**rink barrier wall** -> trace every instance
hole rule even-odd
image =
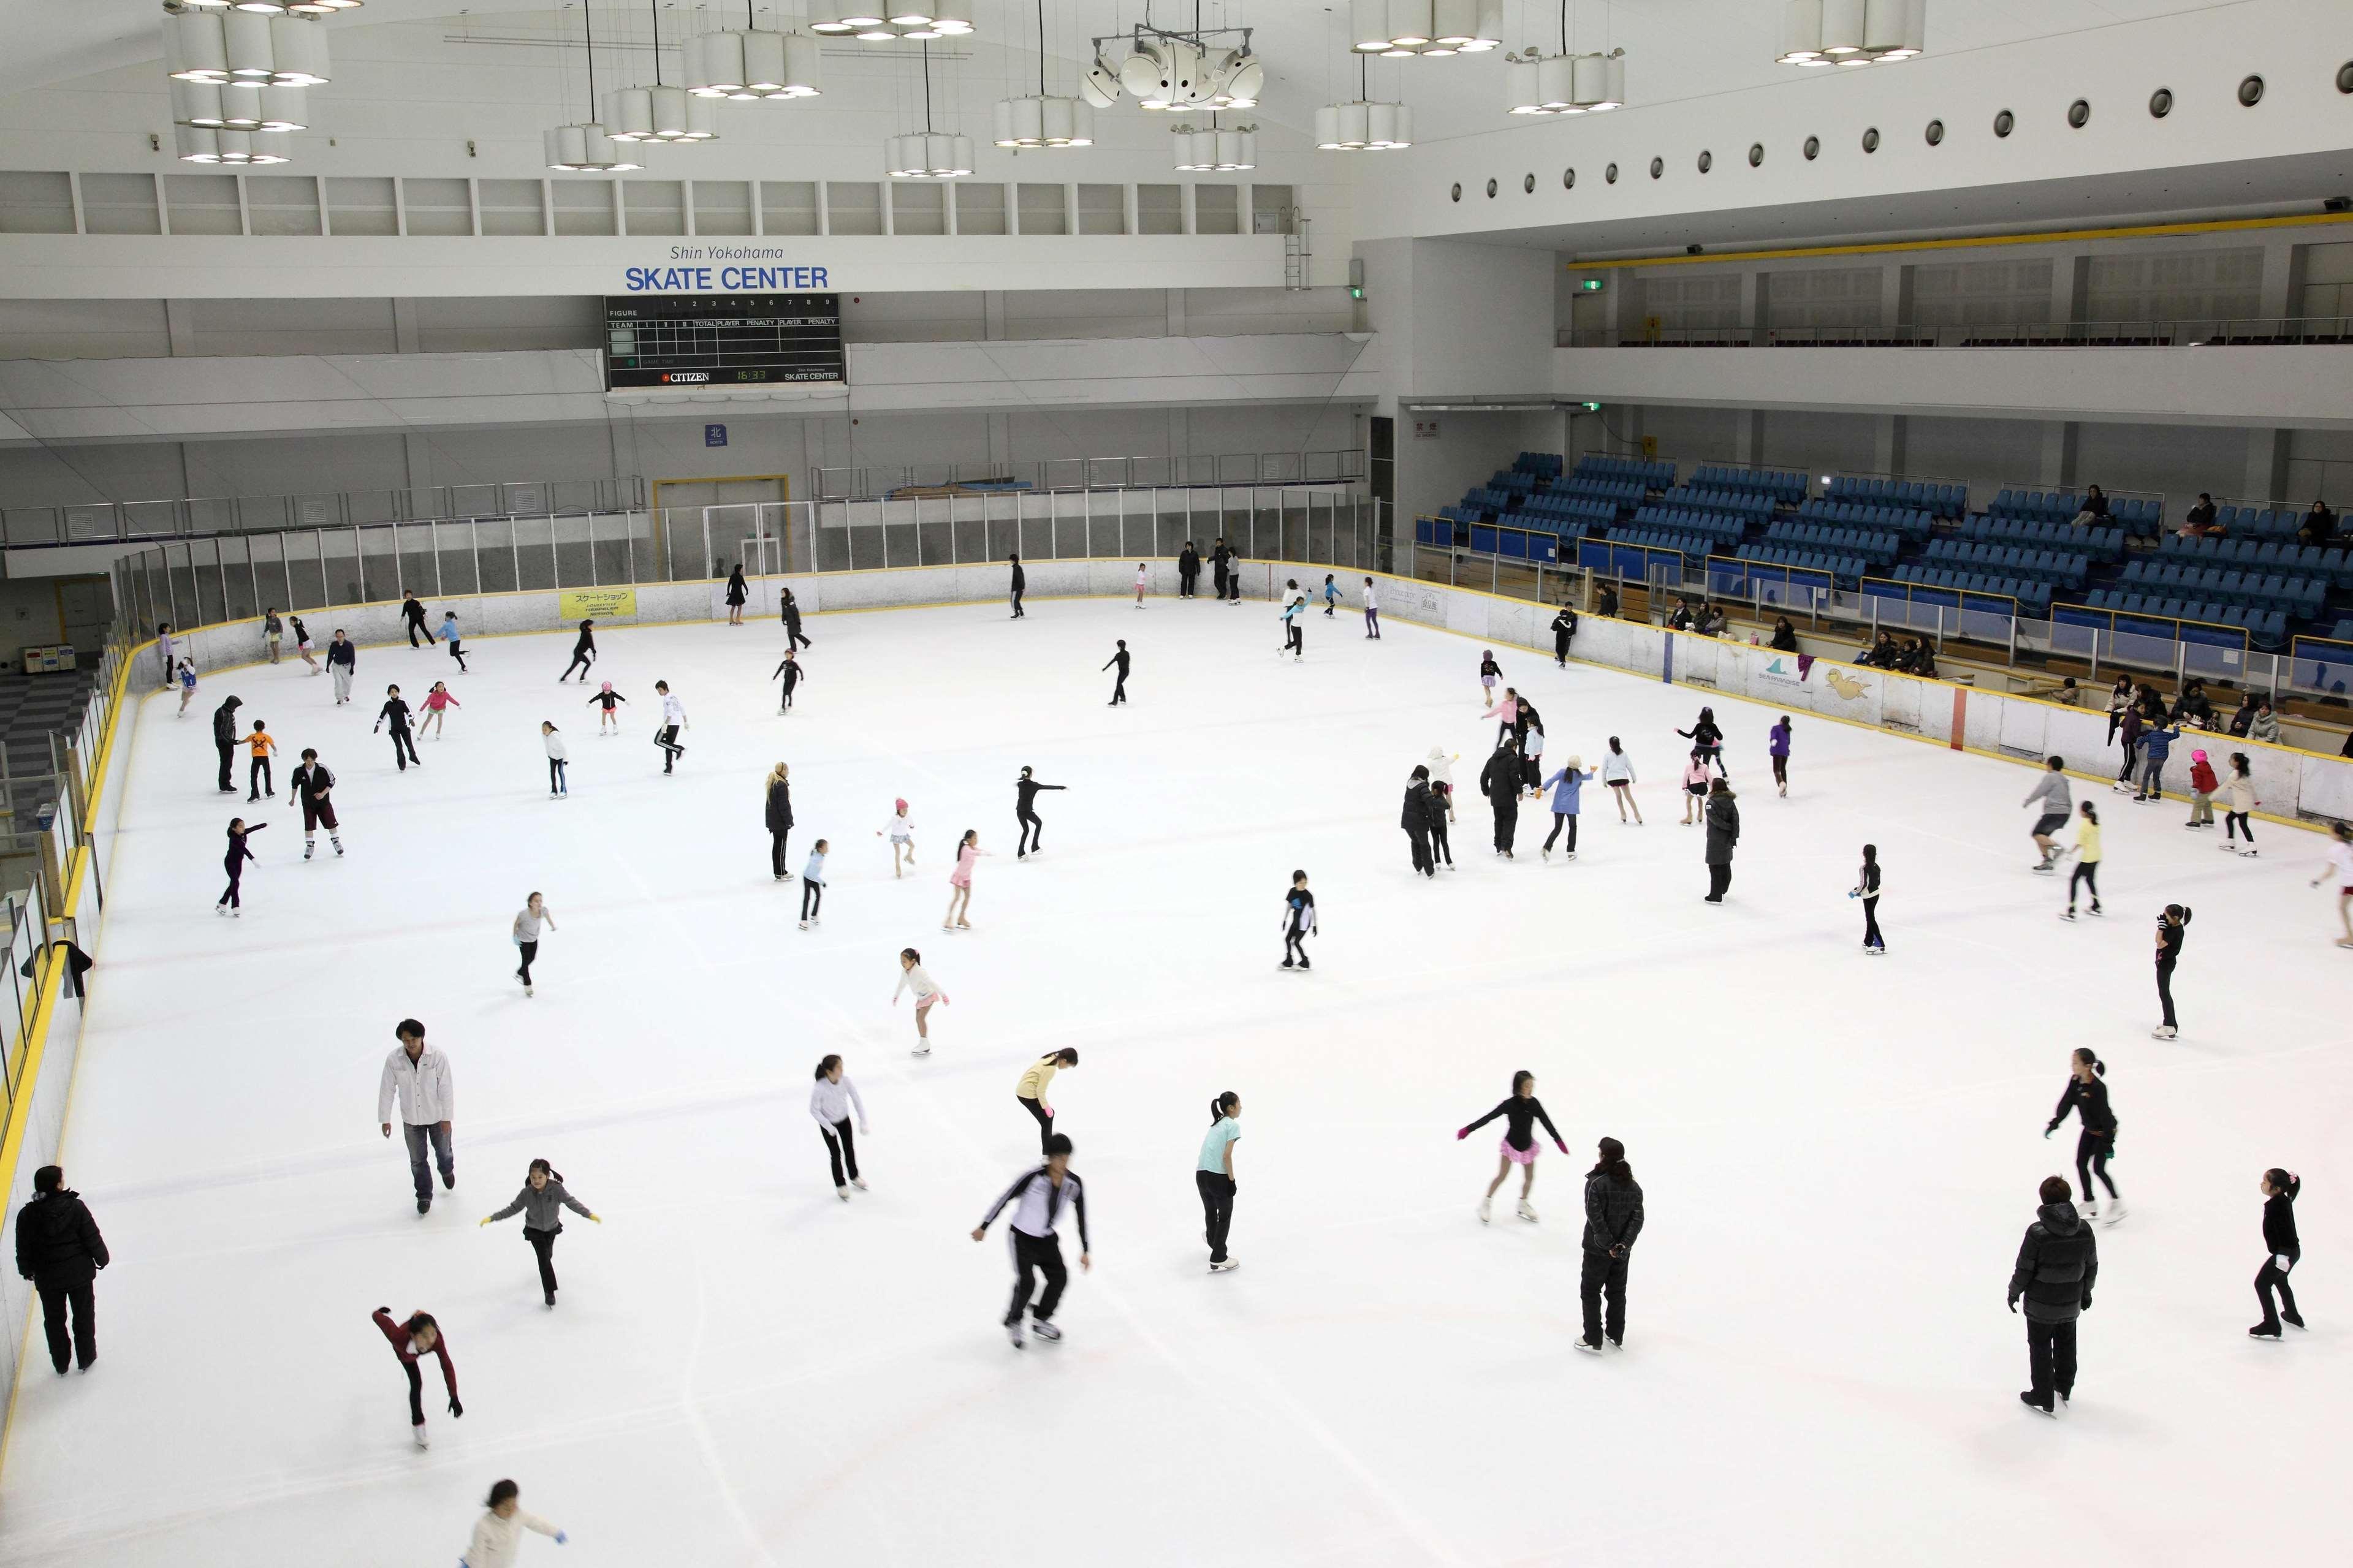
[[[51,945],[43,955],[36,1010],[25,1035],[21,1064],[9,1064],[24,1088],[16,1098],[0,1146],[0,1255],[14,1262],[16,1213],[31,1198],[33,1173],[59,1160],[79,1058],[83,1003],[63,997],[65,962],[61,951]],[[73,846],[66,856],[63,910],[72,915],[81,947],[95,956],[102,925],[98,889],[112,874],[112,851],[117,842],[131,746],[124,738],[124,696],[133,667],[128,659],[118,666],[110,691],[96,755],[90,760],[90,843]],[[4,1469],[22,1370],[42,1359],[30,1338],[37,1331],[37,1297],[29,1283],[16,1279],[12,1266],[0,1279],[0,1303],[21,1321],[19,1334],[0,1339],[0,1371],[9,1389],[5,1419],[0,1419],[0,1469]]]
[[[2122,753],[2106,740],[2106,712],[1815,658],[1799,677],[1799,656],[1635,621],[1584,616],[1573,648],[1574,658],[1798,713],[1801,712],[2036,767],[2052,753],[2074,760],[2067,772],[2084,780],[2110,780]],[[1379,582],[1382,616],[1508,647],[1550,653],[1553,605],[1381,573],[1282,562],[1243,562],[1239,568],[1246,597],[1271,601],[1292,577],[1314,599],[1328,571],[1355,605],[1365,575]],[[1008,567],[1000,562],[749,578],[745,619],[776,617],[779,586],[789,585],[806,614],[1000,602],[1008,598]],[[2249,753],[2263,818],[2284,825],[2353,819],[2353,760],[2218,734],[2202,740],[2221,775],[2233,750]],[[465,638],[567,631],[575,624],[560,614],[560,589],[449,596],[428,604],[429,625],[446,609],[457,609]],[[1026,601],[1132,595],[1135,566],[1123,557],[1026,563]],[[596,616],[599,629],[724,619],[724,584],[717,580],[638,586],[634,614]],[[406,644],[398,603],[382,602],[304,613],[319,649],[339,626],[364,649]],[[266,651],[258,620],[206,625],[184,634],[206,672],[259,662]],[[1173,561],[1145,561],[1148,595],[1172,597],[1178,581]],[[2168,765],[2168,796],[2187,800],[2188,745]],[[131,663],[143,670],[154,656],[148,643]],[[359,666],[363,686],[373,673],[364,658]]]

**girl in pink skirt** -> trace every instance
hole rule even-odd
[[[1482,701],[1492,703],[1495,685],[1500,677],[1500,667],[1494,658],[1492,650],[1483,650],[1479,669],[1479,677],[1482,690]]]
[[[443,725],[446,709],[450,706],[462,706],[442,681],[436,681],[422,701],[425,715],[417,731],[420,736],[428,732],[439,733]]]
[[[924,1057],[930,1053],[927,1024],[929,1009],[936,1003],[945,1003],[950,1000],[923,967],[919,952],[911,947],[902,949],[900,958],[903,973],[892,998],[894,1007],[901,994],[911,991],[915,997],[915,1018],[920,1042],[913,1054]]]
[[[1489,1221],[1492,1198],[1515,1163],[1522,1168],[1523,1184],[1517,1206],[1518,1217],[1532,1223],[1538,1217],[1529,1203],[1538,1148],[1533,1138],[1533,1123],[1540,1121],[1563,1154],[1567,1148],[1535,1093],[1534,1075],[1524,1069],[1514,1074],[1511,1095],[1483,1116],[1458,1131],[1458,1140],[1466,1139],[1472,1131],[1501,1116],[1507,1121],[1507,1129],[1501,1142],[1499,1168],[1479,1206],[1478,1215],[1483,1224]]]
[[[977,858],[989,853],[977,847],[977,829],[968,829],[960,841],[955,866],[949,879],[952,889],[951,898],[943,921],[943,931],[971,930],[969,922],[964,918],[968,910],[970,897],[973,868]]]

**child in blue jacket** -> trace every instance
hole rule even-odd
[[[2171,744],[2180,732],[2177,725],[2155,724],[2145,730],[2141,737],[2143,771],[2138,792],[2134,798],[2140,803],[2162,800],[2161,775]]]
[[[1566,765],[1543,782],[1541,788],[1553,789],[1552,807],[1554,821],[1552,831],[1542,847],[1543,857],[1548,861],[1553,844],[1566,823],[1567,837],[1566,858],[1573,860],[1576,857],[1581,786],[1595,776],[1593,772],[1581,770],[1581,757],[1573,754],[1567,761]]]

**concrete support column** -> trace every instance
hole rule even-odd
[[[1889,263],[1882,266],[1879,324],[1887,327],[1904,326],[1910,321],[1913,311],[1914,269],[1909,264]]]
[[[1185,289],[1165,289],[1166,335],[1174,338],[1187,335]]]
[[[987,458],[992,473],[1009,473],[1012,461],[1010,444],[1009,414],[992,413],[986,416]]]
[[[165,300],[164,308],[170,353],[173,357],[193,357],[196,353],[192,301],[174,300]]]
[[[420,352],[417,319],[417,302],[413,299],[396,298],[390,301],[396,353],[416,353]]]
[[[1005,338],[1004,294],[999,290],[984,290],[984,332],[986,341],[999,341]]]
[[[2037,480],[2044,488],[2063,489],[2072,488],[2075,481],[2076,461],[2080,427],[2073,422],[2052,422],[2042,426],[2042,446]]]
[[[1739,326],[1751,332],[1761,331],[1765,327],[1769,291],[1767,274],[1760,270],[1745,273],[1740,279]]]
[[[2084,321],[2084,302],[2088,294],[2090,257],[2061,257],[2054,262],[2051,320],[2055,326]]]
[[[1873,467],[1876,471],[1891,475],[1901,475],[1905,470],[1907,420],[1902,416],[1879,416],[1874,417],[1874,446]]]
[[[2264,244],[2259,313],[2265,317],[2290,317],[2300,313],[2306,252],[2306,247],[2277,238]]]
[[[2290,434],[2284,430],[2257,429],[2248,431],[2248,455],[2240,500],[2279,502],[2286,496],[2290,447]]]
[[[416,493],[432,489],[436,483],[430,440],[421,435],[404,432],[402,437],[407,489]]]
[[[1743,466],[1758,466],[1763,463],[1764,430],[1764,416],[1760,410],[1743,410],[1737,412],[1736,417],[1733,463]]]

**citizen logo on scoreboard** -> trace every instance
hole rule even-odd
[[[708,373],[697,372],[673,372],[661,374],[659,380],[664,384],[700,384],[709,383],[712,378]]]

